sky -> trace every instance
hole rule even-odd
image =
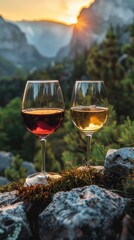
[[[17,20],[51,20],[60,22],[68,24],[76,23],[76,20],[79,13],[80,9],[84,7],[88,7],[93,0],[0,0],[0,15],[2,15],[5,19],[10,20],[16,21]]]

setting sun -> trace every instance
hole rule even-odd
[[[65,20],[64,18],[62,22],[68,24],[69,25],[73,24],[77,24],[77,17],[73,16],[71,18],[71,15],[69,19],[68,17],[65,22]]]
[[[73,24],[77,24],[77,17],[72,17],[72,19],[70,19],[71,23]]]
[[[10,0],[1,0],[0,3],[0,7],[1,11],[0,13],[4,18],[15,21],[18,20],[45,20],[56,21],[61,22],[67,24],[76,24],[77,22],[77,17],[80,11],[83,7],[87,7],[95,0],[52,0],[54,1],[41,0],[35,1],[37,0],[28,0],[30,1],[25,0],[21,1],[22,0],[12,0],[12,4]]]

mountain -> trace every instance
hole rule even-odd
[[[40,21],[20,21],[14,22],[20,29],[21,31],[25,33],[28,43],[31,44],[36,47],[36,48],[40,53],[41,54],[48,57],[55,57],[55,56],[61,47],[65,46],[70,42],[72,35],[73,26],[71,25],[66,25],[61,23],[48,21],[42,21],[44,20]]]
[[[4,20],[2,16],[0,16],[0,56],[9,61],[17,67],[27,70],[31,70],[33,68],[37,68],[42,66],[46,66],[48,62],[48,59],[43,56],[39,53],[35,47],[29,44],[24,33],[15,25],[11,23]]]
[[[133,13],[134,7],[134,1],[130,0],[125,1],[123,0],[114,0],[110,1],[106,0],[96,0],[90,7],[82,9],[78,17],[78,22],[74,27],[72,38],[69,44],[65,47],[60,50],[57,55],[57,59],[61,60],[65,57],[69,57],[68,56],[72,58],[83,51],[85,49],[89,49],[92,44],[95,43],[100,43],[104,38],[108,28],[111,23],[114,27],[119,26],[122,28],[132,23],[133,22],[134,12]],[[127,42],[128,38],[129,37],[125,36]]]

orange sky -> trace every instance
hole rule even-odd
[[[57,21],[69,24],[75,23],[77,18],[77,16],[81,8],[85,6],[88,7],[93,0],[0,0],[0,15],[2,15],[5,19],[14,20],[23,20],[21,19],[30,20],[40,20],[40,19]]]

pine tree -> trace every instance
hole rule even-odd
[[[128,55],[127,56],[126,66],[128,73],[129,76],[133,78],[134,76],[134,22],[130,25],[129,29],[130,37],[130,43],[125,45],[123,49],[124,54]]]
[[[124,120],[124,118],[122,119],[123,114],[126,118],[129,114],[132,116],[131,112],[132,112],[129,106],[128,101],[126,105],[126,101],[129,97],[129,102],[131,102],[129,95],[127,92],[128,91],[124,92],[125,88],[126,90],[130,87],[125,86],[124,84],[128,84],[126,83],[129,82],[124,80],[127,78],[126,74],[127,74],[126,70],[120,59],[121,59],[123,55],[122,51],[122,47],[119,43],[116,32],[115,31],[111,24],[104,40],[101,45],[97,46],[94,47],[89,53],[87,61],[87,68],[88,74],[92,75],[93,80],[94,79],[98,79],[104,80],[105,84],[107,87],[108,100],[111,105],[113,105],[117,113],[117,117],[118,121],[120,121]],[[124,97],[128,95],[127,99]]]
[[[97,47],[95,46],[89,53],[87,60],[87,70],[88,74],[92,76],[93,79],[100,79],[104,80],[106,85],[111,88],[114,84],[116,82],[124,77],[125,73],[125,71],[123,67],[119,62],[119,58],[121,55],[121,51],[116,34],[111,24],[110,26],[107,33],[105,38],[101,45]]]

